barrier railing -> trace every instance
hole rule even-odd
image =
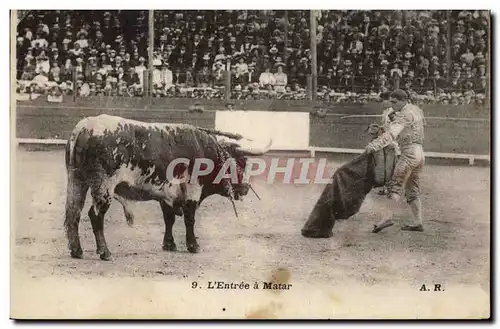
[[[485,161],[489,164],[491,160],[490,155],[472,154],[447,153],[443,152],[425,152],[424,156],[427,158],[440,159],[450,159],[454,160],[461,159],[467,160],[469,165],[474,165],[477,160]],[[273,153],[280,152],[288,153],[293,152],[301,152],[305,151],[309,153],[312,158],[316,157],[318,153],[343,154],[360,154],[364,152],[364,149],[350,149],[346,148],[320,147],[311,146],[304,150],[284,149],[272,150]],[[68,140],[63,139],[46,139],[24,138],[16,138],[15,142],[17,146],[55,146],[61,148],[65,146]]]

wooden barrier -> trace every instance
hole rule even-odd
[[[188,123],[207,128],[215,128],[216,109],[220,110],[220,100],[167,99],[117,98],[99,98],[81,99],[76,102],[50,103],[40,100],[29,102],[17,102],[16,115],[16,137],[23,139],[67,139],[76,122],[82,118],[103,113],[149,122]],[[429,156],[468,159],[470,163],[480,159],[489,159],[491,130],[488,109],[470,105],[468,111],[462,106],[423,106],[427,118],[424,148]],[[347,106],[332,106],[325,117],[310,116],[309,145],[313,153],[323,149],[327,152],[348,152],[364,149],[370,137],[364,131],[368,124],[379,121],[376,117],[343,118],[343,116],[353,114],[380,114],[380,104],[357,105],[349,104]],[[291,112],[312,110],[312,103],[305,101],[285,101]],[[276,100],[254,101],[241,101],[254,109],[266,110],[264,105],[276,104]],[[202,113],[191,113],[186,106],[196,103],[202,104],[205,109]],[[467,113],[469,117],[461,116]]]
[[[303,155],[307,154],[312,158],[316,157],[316,153],[324,153],[347,154],[360,154],[365,151],[362,149],[328,148],[316,147],[310,147],[306,149],[296,149],[292,150],[286,149],[274,149],[269,152],[270,155],[277,154],[298,154]],[[431,152],[425,152],[425,158],[450,159],[454,160],[459,159],[464,159],[468,160],[469,165],[474,165],[476,160],[481,160],[490,163],[490,155],[464,154]],[[16,145],[27,146],[32,148],[38,146],[60,146],[62,149],[66,144],[67,140],[61,139],[42,139],[20,138],[16,140]]]

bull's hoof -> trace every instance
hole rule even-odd
[[[198,253],[200,248],[198,244],[197,243],[187,244],[187,250],[191,253]]]
[[[112,260],[112,256],[110,251],[106,248],[98,248],[96,251],[97,254],[99,254],[101,260],[103,260],[107,261]]]
[[[304,237],[313,238],[329,238],[333,236],[333,232],[331,231],[326,231],[328,232],[316,230],[311,230],[303,229],[301,232]]]
[[[104,251],[106,252],[100,253],[100,259],[104,261],[111,261],[113,260],[112,255],[109,251]]]
[[[83,252],[81,248],[76,250],[71,250],[70,253],[71,258],[80,259],[84,258],[83,257]]]
[[[177,248],[175,243],[173,242],[168,242],[170,243],[163,244],[162,249],[165,251],[169,251],[173,252],[177,251]]]

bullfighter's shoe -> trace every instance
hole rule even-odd
[[[420,224],[416,225],[403,225],[401,228],[401,230],[410,231],[414,231],[423,232],[424,230],[422,225]]]
[[[374,225],[374,227],[372,231],[372,233],[377,233],[383,230],[384,229],[394,225],[393,221],[389,219],[389,220],[384,221],[382,224],[378,225]]]

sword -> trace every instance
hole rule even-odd
[[[232,204],[235,214],[236,218],[239,219],[236,207],[233,199],[231,198],[230,200]]]
[[[253,192],[260,201],[261,199],[257,193],[256,192],[250,184],[249,187]]]

